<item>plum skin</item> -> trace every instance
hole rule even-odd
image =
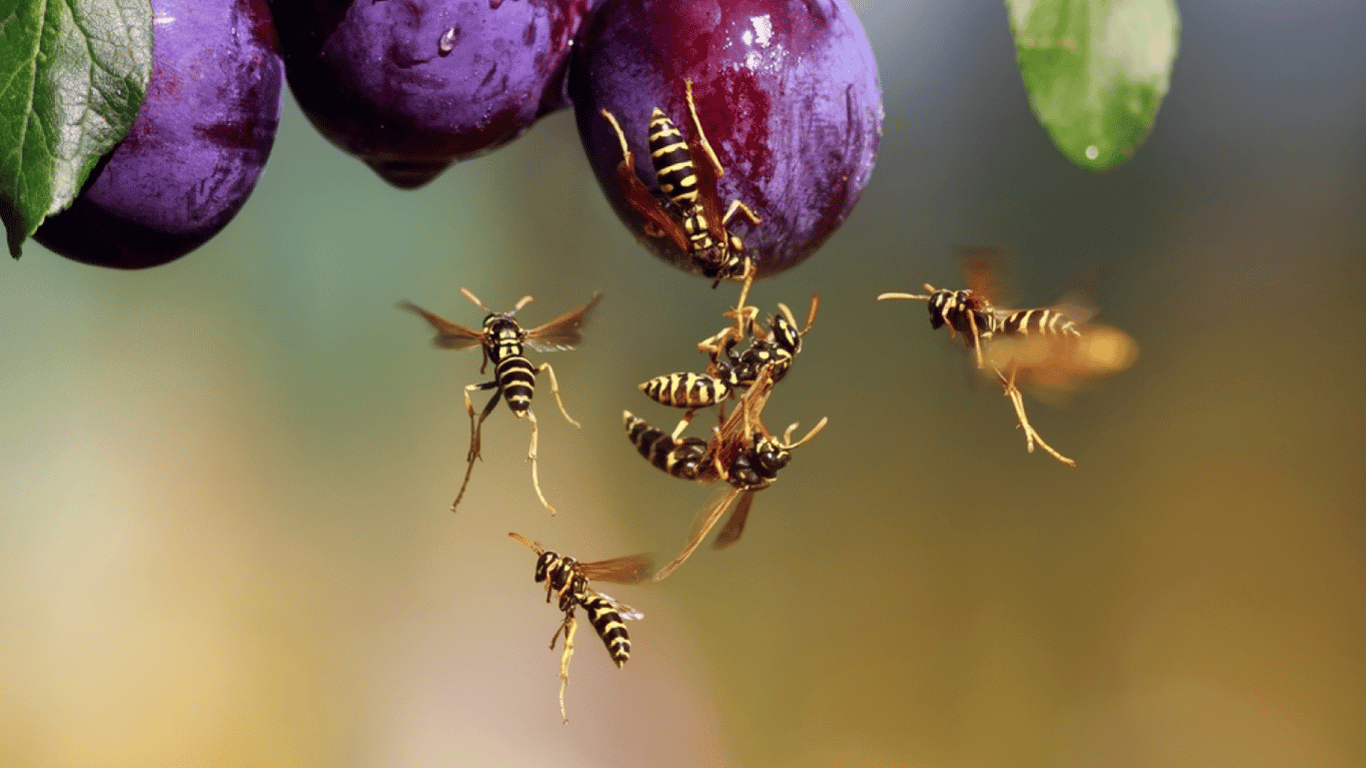
[[[504,145],[521,135],[541,116],[566,106],[565,79],[571,45],[592,2],[585,0],[273,0],[291,91],[316,129],[339,148],[362,159],[385,180],[400,188],[416,188],[430,181],[454,161],[476,157]]]
[[[880,81],[868,38],[846,0],[607,0],[578,41],[568,80],[580,135],[595,174],[615,212],[650,251],[686,271],[698,271],[670,240],[646,235],[643,218],[626,201],[615,174],[622,156],[617,137],[599,111],[606,108],[619,120],[635,157],[637,173],[650,189],[658,189],[646,144],[650,111],[659,106],[690,138],[692,130],[684,94],[684,80],[691,80],[700,120],[725,172],[718,182],[719,208],[724,211],[734,199],[743,201],[763,220],[758,226],[736,216],[728,227],[743,240],[762,277],[780,273],[809,257],[849,215],[872,174],[883,114]]]
[[[277,129],[282,105],[284,74],[276,36],[266,0],[153,0],[154,62],[146,99],[126,137],[95,169],[73,206],[45,220],[33,239],[51,250],[76,261],[115,268],[139,269],[171,262],[208,241],[236,215],[253,190],[268,159]]]

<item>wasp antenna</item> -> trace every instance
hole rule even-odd
[[[461,287],[460,291],[464,296],[481,309],[487,313],[492,314],[492,311],[485,307],[479,298],[468,289],[465,287]]]
[[[810,330],[814,323],[818,308],[819,302],[819,295],[813,294],[811,301],[807,323],[800,335],[805,336]]]
[[[931,297],[927,295],[917,295],[900,292],[888,292],[880,294],[876,299],[880,301],[891,299],[897,299],[920,300],[928,301]],[[935,290],[928,285],[924,286],[932,292]]]
[[[544,547],[538,542],[533,542],[518,533],[511,532],[507,535],[515,540],[539,554],[544,552]]]
[[[533,301],[533,297],[530,295],[526,295],[517,302],[509,314],[511,314],[516,312],[529,303]]]
[[[797,423],[790,425],[784,436],[785,447],[789,449],[797,447],[809,441],[825,427],[828,422],[828,417],[823,417],[805,436],[795,443],[790,443],[790,435],[797,428]]]

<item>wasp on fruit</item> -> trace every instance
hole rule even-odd
[[[740,237],[727,228],[738,212],[756,226],[762,221],[743,201],[735,200],[721,213],[717,180],[725,171],[706,137],[696,108],[691,81],[685,79],[685,94],[694,138],[686,140],[675,122],[659,107],[654,108],[649,125],[648,146],[660,196],[653,193],[636,174],[633,154],[618,120],[609,110],[602,109],[601,114],[609,122],[619,141],[623,157],[617,168],[617,175],[628,202],[646,221],[646,235],[656,238],[668,238],[703,277],[714,280],[713,287],[723,280],[742,281],[738,310],[743,313],[747,296],[756,274],[756,268]]]
[[[457,508],[467,488],[475,461],[480,458],[482,424],[502,398],[517,418],[528,418],[531,426],[531,440],[527,460],[531,463],[533,486],[542,504],[553,514],[555,510],[547,501],[540,487],[537,466],[538,427],[536,417],[531,408],[537,374],[544,372],[549,374],[551,391],[564,418],[576,428],[580,426],[565,410],[554,371],[549,362],[534,366],[524,355],[524,346],[543,352],[571,349],[582,343],[582,329],[588,314],[601,299],[601,293],[595,294],[588,303],[545,324],[528,330],[521,327],[513,315],[533,299],[526,295],[507,313],[490,311],[470,290],[462,287],[459,291],[487,314],[479,331],[446,320],[409,302],[403,302],[400,307],[422,317],[436,330],[435,345],[445,349],[460,350],[478,346],[482,349],[481,375],[491,362],[494,367],[494,379],[464,387],[464,402],[471,421],[471,440],[464,479],[451,509]],[[494,394],[477,418],[470,393],[493,389]]]
[[[647,554],[638,554],[598,561],[582,562],[546,549],[538,542],[533,542],[516,533],[509,533],[510,537],[531,549],[538,555],[534,576],[536,583],[546,582],[546,602],[554,595],[558,597],[557,608],[565,614],[549,645],[552,650],[561,634],[565,637],[560,669],[561,683],[559,697],[562,716],[566,722],[564,691],[568,681],[568,670],[573,651],[573,639],[577,629],[576,609],[582,607],[617,667],[621,668],[629,658],[631,647],[629,635],[624,621],[642,619],[643,614],[588,586],[588,581],[604,581],[627,584],[644,581],[653,567],[653,559]]]

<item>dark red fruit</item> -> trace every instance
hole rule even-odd
[[[671,240],[647,233],[643,217],[628,204],[615,171],[623,155],[617,137],[599,111],[605,108],[618,118],[635,158],[637,175],[657,191],[646,141],[651,111],[658,106],[692,139],[685,94],[685,80],[691,80],[701,123],[725,173],[719,180],[719,207],[724,211],[735,199],[745,202],[763,221],[756,225],[737,215],[728,228],[742,238],[762,277],[784,271],[810,256],[848,216],[872,173],[883,115],[880,80],[867,36],[846,0],[607,0],[577,42],[569,80],[580,134],[597,178],[618,215],[650,250],[681,268],[698,271]]]
[[[277,130],[282,100],[284,74],[277,40],[265,0],[154,0],[154,61],[147,97],[126,138],[103,160],[72,207],[46,220],[33,236],[41,245],[76,261],[131,270],[167,263],[202,245],[229,222],[246,201],[266,164]]]
[[[402,189],[425,185],[453,162],[489,152],[515,139],[542,115],[566,106],[564,83],[571,44],[591,3],[585,0],[274,0],[291,90],[318,132],[342,149],[362,159],[383,178]]]

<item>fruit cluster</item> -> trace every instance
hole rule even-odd
[[[400,189],[423,186],[451,164],[495,150],[518,137],[541,117],[572,104],[589,161],[613,209],[649,250],[684,269],[720,279],[750,279],[778,273],[808,258],[848,216],[870,177],[882,126],[881,88],[869,42],[846,0],[387,0],[382,2],[265,0],[151,0],[155,14],[153,68],[146,101],[126,138],[102,160],[73,206],[43,223],[34,238],[49,248],[76,260],[123,269],[164,264],[200,246],[225,226],[245,202],[265,165],[277,130],[284,80],[320,134]],[[681,131],[682,157],[698,171],[691,197],[673,188],[646,141],[655,116],[663,114]]]

